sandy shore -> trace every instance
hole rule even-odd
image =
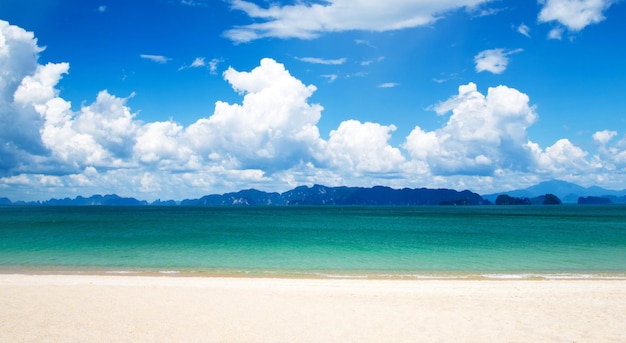
[[[626,280],[506,280],[492,281],[454,280],[365,280],[180,277],[60,275],[0,275],[0,342],[442,342],[612,342],[626,342]]]

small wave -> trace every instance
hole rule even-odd
[[[109,274],[133,274],[137,273],[135,271],[123,270],[113,270],[111,271],[107,271],[104,273]]]
[[[516,280],[569,280],[592,279],[605,279],[609,280],[612,279],[619,280],[626,279],[626,275],[617,274],[604,274],[582,273],[548,273],[544,274],[538,273],[527,273],[523,274],[483,274],[479,276],[489,279]]]

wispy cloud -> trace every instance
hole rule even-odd
[[[254,23],[235,27],[224,32],[224,36],[236,43],[242,43],[269,37],[285,39],[289,38],[312,39],[329,32],[341,32],[358,30],[379,32],[392,31],[422,26],[431,24],[441,18],[447,13],[464,8],[471,9],[489,2],[489,0],[425,0],[417,1],[395,0],[385,3],[383,11],[379,1],[360,1],[328,0],[321,3],[313,3],[302,1],[297,1],[293,4],[282,6],[272,2],[266,9],[251,1],[239,0],[230,0],[232,9],[244,12]]]
[[[444,83],[451,80],[458,79],[458,76],[460,76],[456,73],[447,74],[445,73],[441,73],[439,78],[433,78],[432,81],[438,83]]]
[[[327,79],[328,79],[328,83],[331,83],[335,81],[338,77],[338,75],[336,74],[326,74],[324,75],[320,75],[323,77]]]
[[[205,57],[196,57],[192,63],[188,65],[184,65],[179,68],[179,71],[192,68],[202,68],[206,67],[211,73],[212,74],[216,74],[219,63],[223,62],[223,59],[215,58],[207,62]]]
[[[364,45],[373,48],[377,48],[372,43],[366,40],[359,40],[361,39],[355,40],[355,42],[357,45]]]
[[[224,60],[219,58],[213,58],[212,60],[208,62],[208,66],[210,71],[212,74],[216,74],[219,63],[224,62]]]
[[[141,58],[149,60],[155,62],[155,63],[164,64],[171,60],[172,59],[161,55],[159,55],[141,54],[140,56]]]
[[[107,8],[107,6],[103,5],[102,5],[98,7],[98,11],[101,13],[102,13],[106,12]]]
[[[296,59],[303,62],[315,64],[334,65],[340,65],[345,63],[347,59],[346,58],[332,59],[327,59],[311,57],[296,57]]]
[[[207,5],[206,3],[196,0],[181,0],[180,3],[184,5],[191,6],[203,6],[203,7]]]
[[[525,36],[530,38],[530,28],[526,25],[523,23],[517,27],[517,32]]]
[[[388,82],[379,85],[378,88],[394,88],[400,85],[398,84],[400,83],[392,82]]]
[[[383,56],[379,57],[374,59],[364,60],[359,64],[362,66],[367,66],[375,62],[380,62],[384,60],[386,58]]]

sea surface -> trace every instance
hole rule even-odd
[[[233,275],[371,278],[486,277],[490,278],[545,277],[551,278],[568,277],[626,277],[626,205],[600,206],[558,205],[553,206],[462,206],[368,207],[313,206],[309,207],[110,207],[104,206],[70,207],[18,206],[0,207],[0,272],[47,272],[146,273]]]

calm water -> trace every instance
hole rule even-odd
[[[564,205],[503,207],[497,206],[455,207],[243,207],[200,208],[184,207],[0,207],[0,270],[77,270],[114,272],[139,271],[315,275],[392,276],[441,275],[520,275],[535,274],[558,275],[626,275],[626,206],[585,206]]]

